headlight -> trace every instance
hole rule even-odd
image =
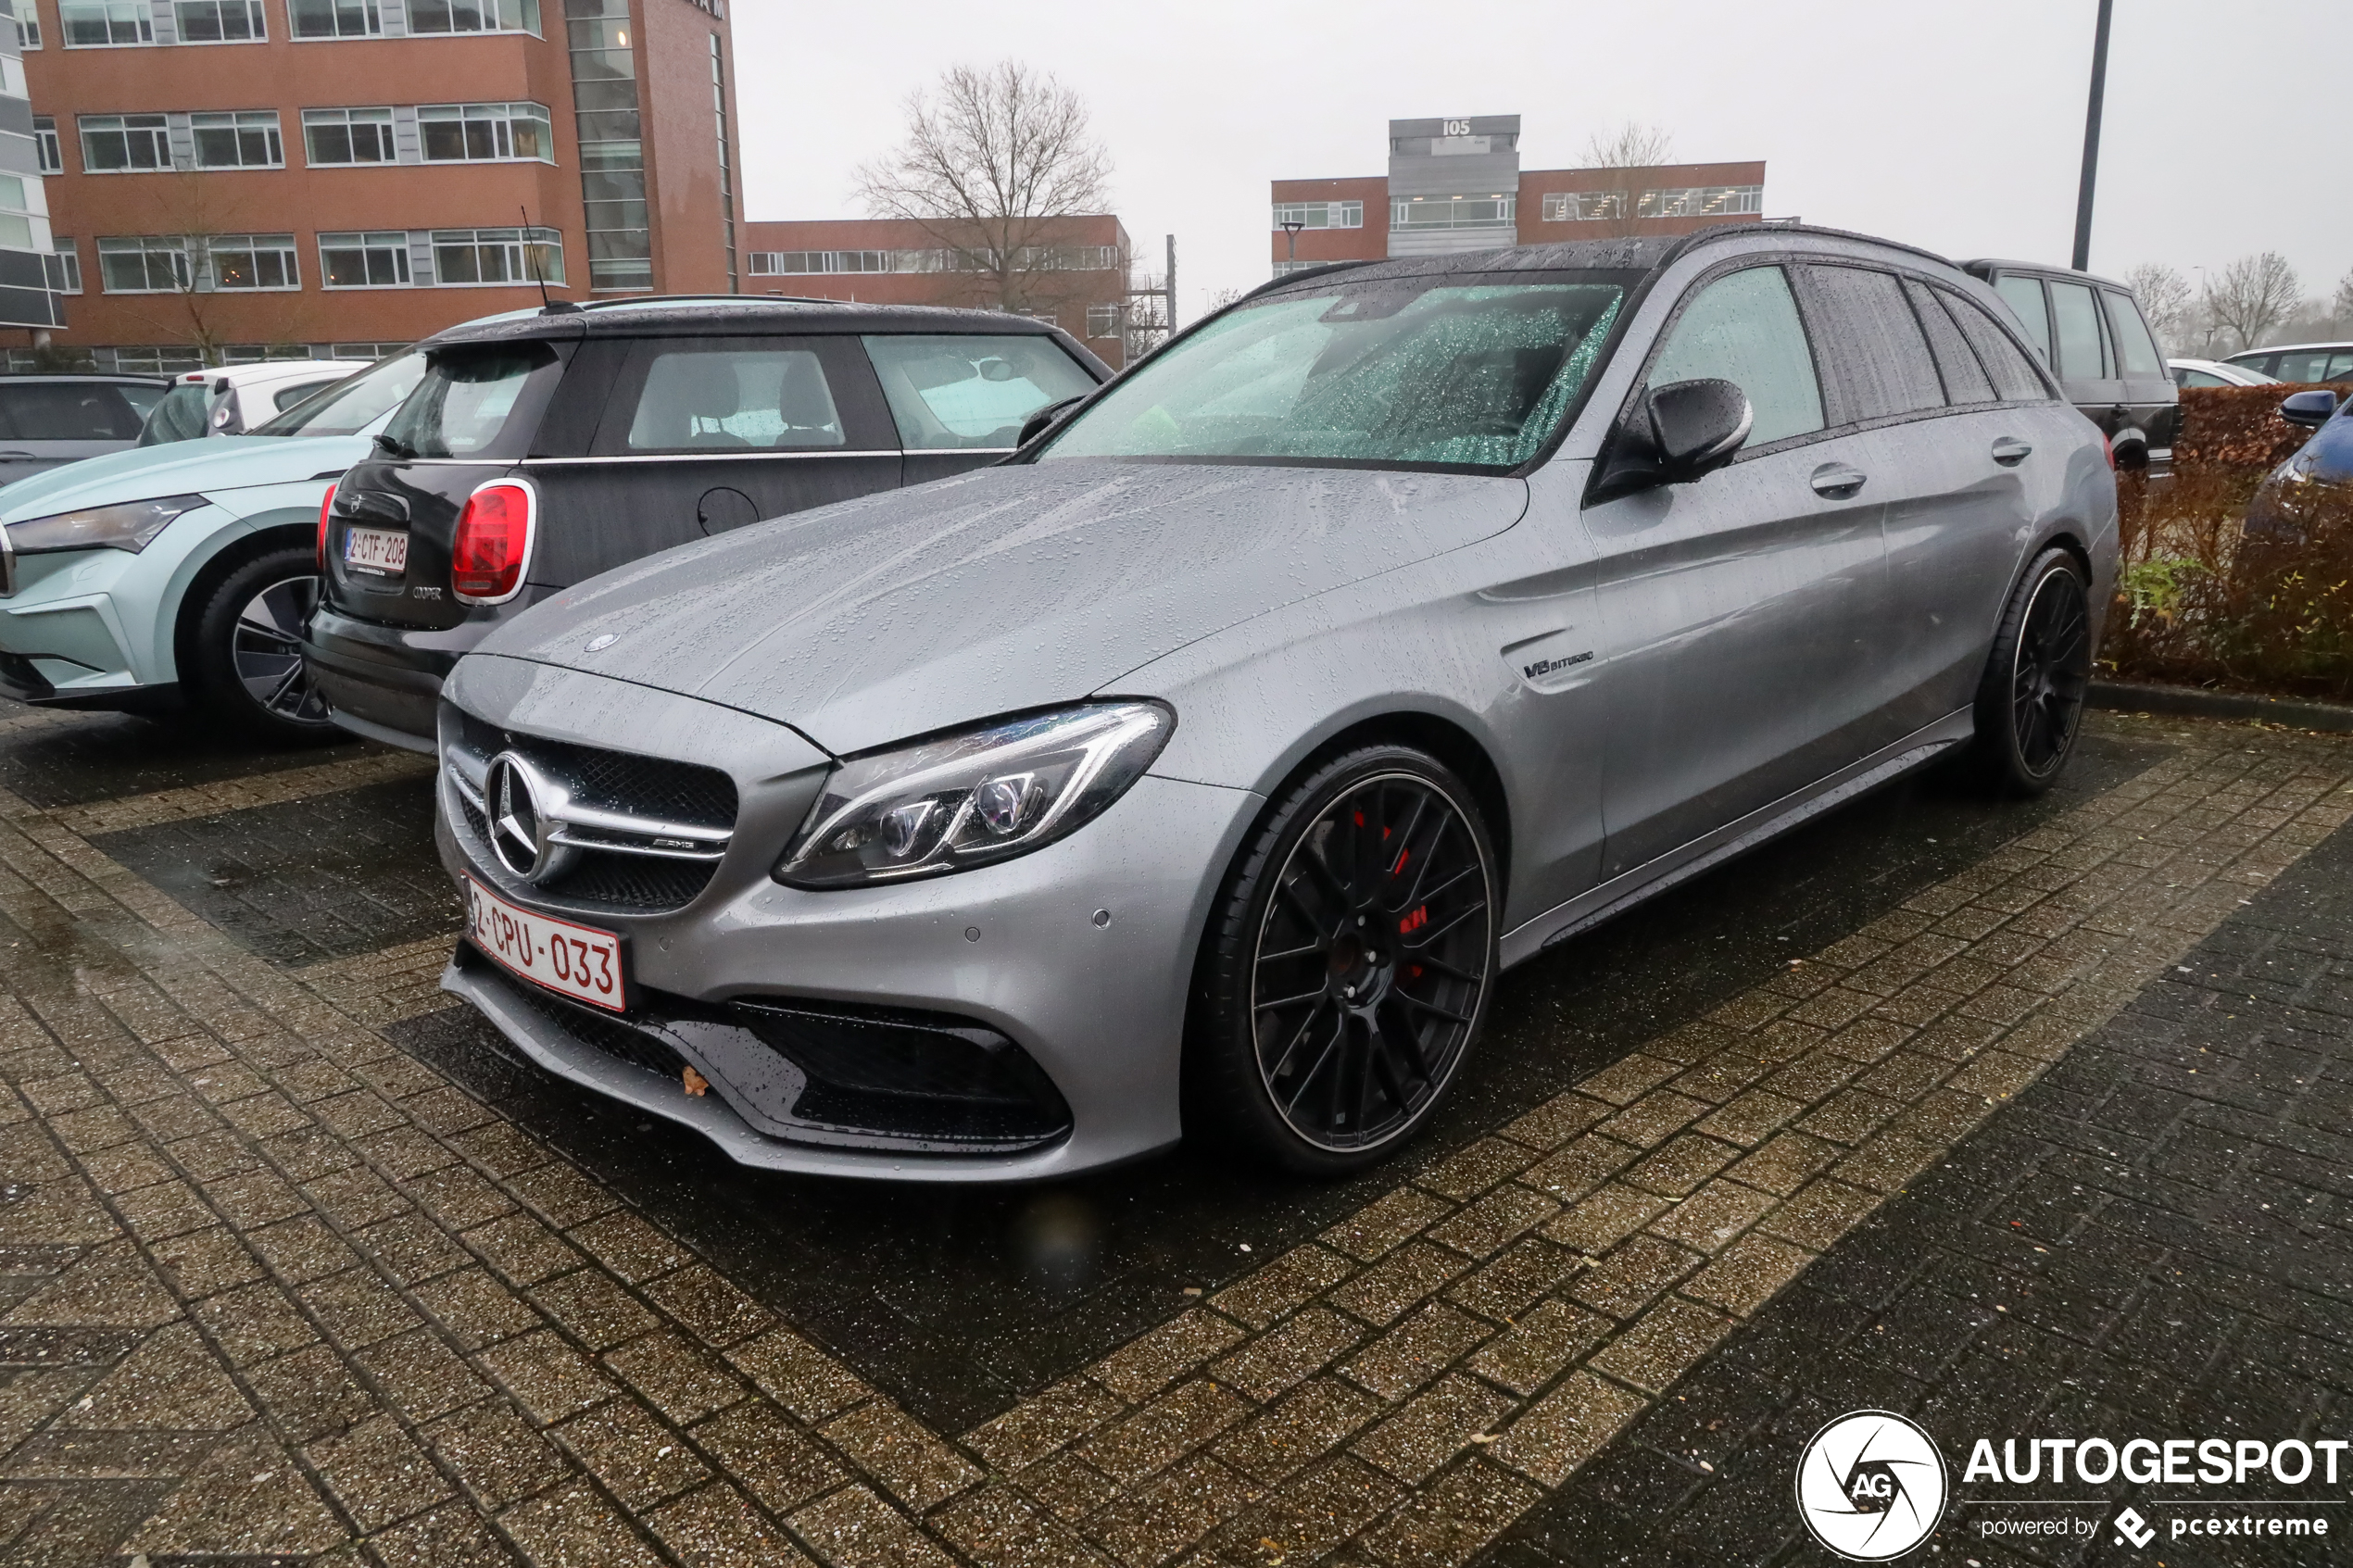
[[[67,512],[6,525],[14,552],[21,555],[107,546],[137,554],[177,516],[209,504],[204,495],[182,495]]]
[[[1175,715],[1156,703],[1131,701],[1085,706],[1017,720],[844,761],[830,776],[803,827],[774,874],[786,884],[810,888],[843,887],[942,874],[1027,853],[1072,832],[1105,810],[1142,774],[1174,731]]]

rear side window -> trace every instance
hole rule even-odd
[[[2045,363],[2052,363],[2052,347],[2049,323],[2041,280],[2028,276],[2005,274],[1998,277],[1994,285],[1998,295],[2013,311],[2026,333],[2028,342],[2042,357]]]
[[[1744,269],[1705,285],[1676,320],[1648,378],[1652,388],[1700,378],[1724,379],[1740,386],[1751,404],[1753,420],[1748,445],[1754,446],[1824,429],[1823,403],[1813,358],[1786,275],[1780,267]]]
[[[2050,285],[2057,372],[2064,378],[2073,380],[2099,380],[2109,376],[2093,290],[2086,285],[2052,282]]]
[[[2323,349],[2288,352],[2276,356],[2263,368],[2282,381],[2289,383],[2319,383],[2353,375],[2353,351]]]
[[[535,376],[550,381],[559,361],[553,348],[543,343],[529,343],[470,352],[449,352],[430,358],[425,374],[387,426],[385,436],[422,458],[463,458],[482,455],[499,443],[517,420],[518,408]]]
[[[210,396],[208,386],[200,383],[184,383],[173,385],[150,411],[137,440],[140,446],[166,444],[205,436]]]
[[[2153,378],[2166,374],[2163,361],[2133,298],[2119,293],[2103,291],[2102,296],[2121,376],[2136,378]]]
[[[9,439],[23,441],[65,440],[136,440],[141,433],[141,418],[118,388],[106,383],[9,384],[0,380],[0,431]]]
[[[1052,339],[1040,335],[869,336],[863,339],[906,449],[1013,448],[1028,416],[1045,407],[1091,392],[1097,383]]]
[[[1850,267],[1818,266],[1807,269],[1827,311],[1824,346],[1844,396],[1841,421],[1881,418],[1942,408],[1945,398],[1926,340],[1897,280],[1893,274]]]
[[[413,351],[385,359],[334,384],[298,405],[288,403],[286,412],[247,433],[275,436],[307,435],[313,436],[357,434],[398,405],[413,391],[425,371],[425,355]]]
[[[1976,302],[1941,289],[1937,293],[1950,309],[2005,401],[2041,401],[2051,396],[2048,387],[2016,341]]]
[[[1906,279],[1904,286],[1926,335],[1939,372],[1944,381],[1947,401],[1957,406],[1995,401],[1994,386],[1961,332],[1940,303],[1934,292],[1919,282]]]
[[[838,447],[846,443],[843,422],[818,354],[803,348],[701,350],[685,346],[657,353],[648,370],[625,441],[632,452]]]
[[[2219,387],[2233,384],[2210,373],[2192,370],[2177,372],[2177,383],[2183,387],[2200,388]]]

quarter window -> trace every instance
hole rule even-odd
[[[279,119],[275,110],[230,113],[199,113],[190,116],[196,166],[205,169],[283,167],[283,156]]]
[[[418,111],[423,159],[428,162],[449,162],[530,159],[553,161],[549,109],[535,103],[423,106]]]
[[[79,121],[85,173],[165,169],[172,168],[167,117],[160,114],[113,116],[84,116]]]
[[[412,281],[406,231],[373,232],[323,232],[318,235],[322,278],[327,288],[407,287]]]
[[[1680,314],[1650,374],[1649,385],[1658,387],[1692,379],[1720,378],[1739,385],[1749,400],[1754,417],[1748,445],[1755,446],[1821,430],[1825,424],[1821,394],[1812,354],[1784,270],[1772,266],[1745,269],[1706,284]]]
[[[1906,280],[1904,287],[1920,320],[1944,383],[1947,401],[1957,406],[1995,401],[1994,387],[1961,332],[1938,301],[1935,292],[1915,280]]]
[[[2047,399],[2051,394],[2026,353],[1978,303],[1940,288],[1937,293],[1963,331],[2005,401],[2036,401]],[[2034,298],[2040,303],[2039,285]]]
[[[1944,393],[1924,336],[1894,275],[1853,267],[1821,266],[1807,269],[1827,309],[1828,351],[1844,396],[1841,420],[1881,418],[1944,407]]]
[[[2102,296],[2121,376],[2136,378],[2154,378],[2166,374],[2162,360],[2134,302],[2126,295],[2103,291]]]
[[[632,451],[839,447],[846,441],[842,422],[817,354],[801,349],[696,351],[683,348],[658,353],[649,367],[625,443]]]
[[[2049,364],[2053,362],[2050,331],[2042,282],[2032,276],[2004,274],[1996,278],[1994,286],[1998,295],[2013,311],[2025,332],[2029,345]]]
[[[287,0],[293,35],[299,39],[376,36],[382,32],[381,11],[376,0]]]
[[[2093,290],[2084,284],[2050,282],[2057,373],[2068,380],[2099,380],[2109,375]]]
[[[312,166],[391,163],[396,161],[393,112],[389,107],[305,109],[303,119],[307,160]]]

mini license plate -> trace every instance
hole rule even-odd
[[[404,532],[352,527],[346,531],[344,553],[345,565],[348,568],[381,575],[399,575],[405,572],[409,536]]]
[[[566,997],[616,1012],[624,1011],[624,971],[620,938],[613,934],[520,909],[467,877],[469,912],[468,935],[473,945],[513,974]]]

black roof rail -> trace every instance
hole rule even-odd
[[[1877,245],[1906,251],[1958,270],[1961,265],[1949,257],[1919,246],[1871,234],[1781,220],[1766,220],[1761,219],[1743,222],[1714,224],[1681,236],[1666,252],[1659,264],[1662,268],[1702,245],[1763,230],[1778,234],[1809,234]]]
[[[1339,261],[1300,269],[1270,280],[1239,295],[1231,304],[1239,304],[1268,291],[1299,281],[1328,275],[1340,271],[1372,265],[1393,258],[1378,257]]]

